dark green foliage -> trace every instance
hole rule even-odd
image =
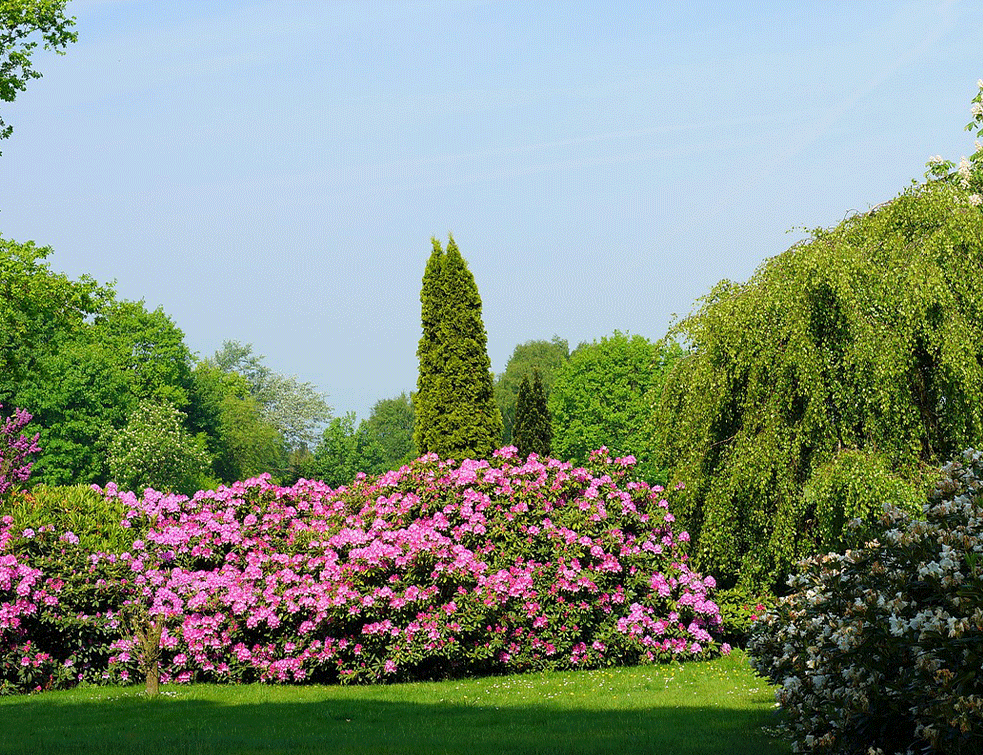
[[[377,401],[371,410],[368,418],[360,423],[359,432],[365,436],[368,443],[375,444],[379,450],[378,455],[382,468],[369,469],[363,470],[370,474],[375,474],[397,468],[417,457],[413,437],[415,420],[414,405],[409,395],[403,393],[396,397]]]
[[[423,332],[418,350],[420,369],[415,403],[416,411],[414,438],[419,454],[434,452],[443,458],[485,458],[496,448],[501,438],[501,417],[493,397],[492,378],[486,344],[487,338],[481,315],[481,301],[474,279],[452,237],[445,252],[436,239],[425,270],[421,292],[421,320]]]
[[[198,361],[193,370],[192,398],[188,424],[195,433],[202,434],[206,439],[207,449],[212,459],[212,472],[220,481],[228,483],[253,477],[265,472],[277,474],[285,464],[284,454],[285,442],[280,432],[263,417],[262,410],[255,398],[251,395],[248,382],[240,373],[223,371],[213,360]]]
[[[398,468],[416,458],[413,436],[414,412],[412,403],[408,395],[404,393],[395,398],[380,400],[373,407],[369,417],[355,426],[355,416],[353,412],[332,419],[325,430],[313,454],[298,465],[298,477],[321,480],[334,487],[350,484],[358,474],[375,475]]]
[[[531,391],[528,375],[524,375],[519,385],[515,407],[515,419],[512,437],[512,445],[516,446],[519,454],[523,458],[528,455],[528,448],[526,428],[526,417],[530,411]]]
[[[520,383],[523,377],[531,373],[534,368],[539,370],[546,395],[551,391],[556,374],[569,357],[569,349],[567,341],[555,335],[551,340],[532,340],[516,346],[503,372],[497,376],[494,386],[495,399],[503,419],[503,445],[513,444],[513,428],[516,417],[516,405]]]
[[[547,404],[547,398],[538,369],[534,369],[532,384],[525,375],[520,384],[516,406],[516,416],[513,437],[513,442],[521,458],[525,458],[532,452],[544,458],[551,455],[552,427]]]
[[[612,336],[578,346],[558,372],[548,400],[553,432],[552,447],[555,456],[584,464],[590,451],[605,445],[613,456],[637,455],[636,473],[648,481],[661,484],[665,482],[665,473],[653,460],[644,426],[649,410],[650,392],[659,392],[667,369],[683,353],[677,344],[654,344],[639,335],[630,336],[616,331]]]
[[[373,459],[367,458],[373,449],[368,449],[356,429],[354,412],[349,412],[341,417],[333,417],[323,432],[319,443],[312,456],[302,468],[302,477],[321,480],[332,487],[338,487],[352,483],[359,472],[366,472],[366,463],[371,464]]]
[[[983,214],[956,182],[938,181],[912,188],[876,211],[850,218],[831,230],[816,230],[808,240],[765,262],[746,284],[721,283],[674,332],[691,344],[691,352],[672,369],[654,416],[654,440],[665,462],[674,466],[673,481],[686,485],[679,510],[694,541],[695,563],[716,575],[723,586],[780,587],[796,558],[837,545],[841,523],[853,516],[867,516],[885,502],[911,506],[942,458],[980,439],[983,427],[983,291],[978,284],[983,252]]]
[[[115,367],[127,375],[128,393],[133,403],[145,400],[167,401],[179,409],[186,409],[191,381],[192,354],[184,341],[184,334],[161,307],[149,312],[143,302],[116,301],[108,304],[93,322],[90,341],[111,349]]]
[[[416,418],[414,430],[414,442],[420,454],[427,452],[437,415],[436,399],[439,393],[442,376],[440,331],[442,292],[442,273],[444,254],[440,243],[435,237],[432,241],[432,250],[425,267],[420,296],[422,333],[417,352],[419,367],[417,389],[414,399]]]

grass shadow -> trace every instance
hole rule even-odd
[[[0,755],[18,755],[83,753],[94,755],[294,753],[333,753],[367,755],[624,755],[628,752],[653,752],[668,755],[786,755],[789,746],[768,736],[761,727],[777,724],[771,691],[738,662],[721,660],[708,664],[526,675],[442,682],[353,687],[212,686],[170,687],[159,698],[145,698],[137,688],[89,688],[0,700]]]

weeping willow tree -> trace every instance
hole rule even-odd
[[[671,482],[684,486],[676,506],[693,539],[692,552],[699,569],[715,574],[724,586],[779,589],[794,560],[805,554],[841,546],[842,523],[848,519],[873,517],[885,501],[916,508],[933,469],[959,449],[983,441],[983,152],[978,141],[975,155],[956,166],[935,157],[930,164],[930,179],[866,214],[851,217],[833,229],[814,231],[808,239],[764,263],[746,283],[721,282],[703,301],[695,313],[675,326],[675,335],[687,342],[691,351],[673,367],[660,394],[653,398],[652,439],[672,471]],[[978,94],[973,111],[983,131],[983,108]]]

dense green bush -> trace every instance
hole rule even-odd
[[[890,469],[889,461],[881,454],[850,449],[838,451],[828,462],[818,466],[803,489],[801,503],[805,533],[802,547],[814,553],[842,550],[852,544],[844,539],[844,528],[847,522],[856,519],[869,522],[878,520],[885,504],[895,506],[912,515],[918,515],[929,490],[921,488]]]
[[[722,639],[734,646],[745,647],[754,622],[774,607],[777,599],[770,592],[754,591],[740,587],[734,587],[716,591],[715,600],[720,610],[721,620]]]
[[[49,525],[59,532],[71,531],[79,540],[79,547],[90,552],[123,552],[131,547],[134,534],[119,525],[129,509],[118,500],[106,498],[88,485],[64,486],[53,486],[38,484],[27,490],[18,491],[0,506],[0,515],[10,515],[20,530],[28,528],[39,531]]]
[[[513,431],[513,444],[517,449],[520,457],[525,458],[531,453],[546,457],[550,456],[552,441],[552,423],[547,404],[547,397],[538,368],[534,368],[532,382],[525,375],[520,385],[516,403],[515,420]]]
[[[787,717],[784,727],[796,751],[845,754],[934,752],[951,753],[983,752],[983,497],[983,453],[969,449],[944,468],[942,480],[924,507],[924,519],[917,519],[894,507],[885,507],[876,536],[857,549],[804,559],[789,584],[797,590],[753,626],[749,650],[754,668],[779,688],[776,696]]]

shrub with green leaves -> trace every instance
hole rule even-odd
[[[746,588],[735,587],[717,591],[714,598],[720,610],[722,639],[734,646],[745,647],[754,622],[771,610],[777,601],[776,597],[770,593],[761,591],[753,591]]]
[[[779,688],[776,696],[787,717],[783,726],[796,751],[846,754],[935,752],[954,753],[983,752],[983,497],[983,453],[970,448],[943,468],[943,478],[918,519],[894,507],[885,507],[876,537],[842,554],[833,553],[804,560],[789,585],[797,590],[753,626],[749,650],[754,668]],[[869,538],[873,534],[856,520],[850,524]]]
[[[59,532],[72,532],[78,538],[79,547],[89,552],[120,552],[130,549],[134,537],[133,533],[121,527],[120,523],[126,516],[128,508],[117,500],[106,498],[88,485],[54,486],[40,484],[32,486],[29,490],[19,491],[0,506],[0,514],[11,516],[18,530],[30,529],[38,531],[50,526]]]

